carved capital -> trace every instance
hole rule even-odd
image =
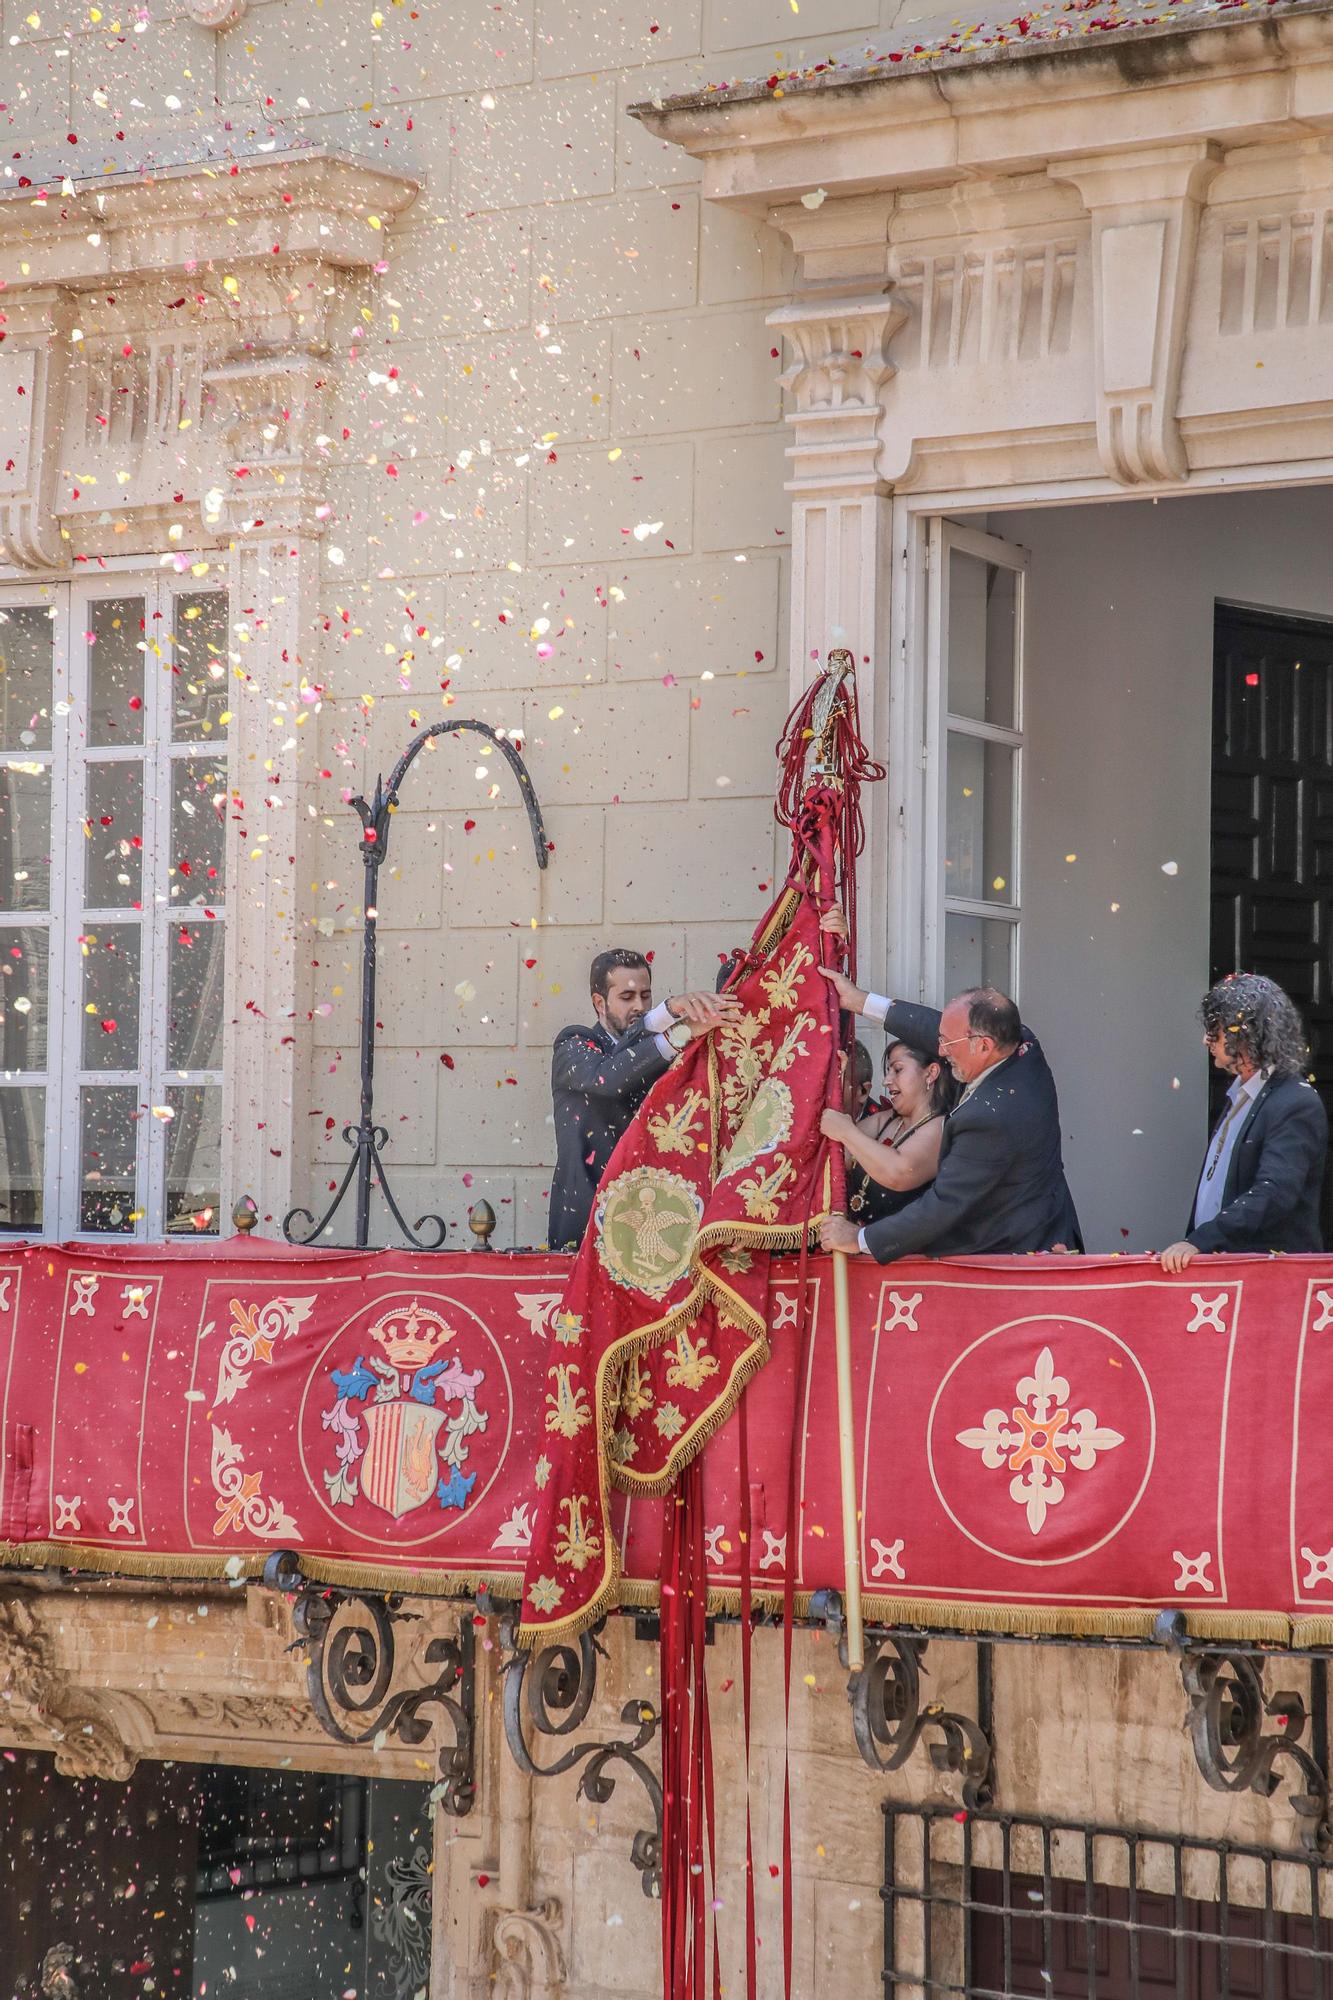
[[[1194,142],[1053,165],[1047,172],[1074,185],[1091,214],[1096,417],[1099,453],[1106,473],[1123,485],[1177,482],[1187,477],[1188,467],[1177,418],[1180,372],[1194,271],[1200,209],[1208,184],[1222,162],[1213,142]]]
[[[0,407],[23,414],[5,433],[12,442],[0,458],[0,561],[39,571],[63,568],[66,560],[54,504],[69,350],[70,304],[64,292],[54,289],[27,294],[12,316],[8,339],[0,353]]]
[[[562,1912],[558,1901],[550,1898],[531,1910],[501,1910],[494,1916],[492,1928],[493,1971],[492,1976],[492,2000],[557,2000],[564,1989],[566,1970],[560,1931]]]
[[[908,317],[887,291],[849,297],[809,298],[773,310],[766,322],[783,336],[794,356],[780,380],[793,393],[796,407],[788,416],[795,434],[789,452],[794,474],[787,489],[798,493],[877,490],[881,391],[896,371],[889,357],[889,342]]]

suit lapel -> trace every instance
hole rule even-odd
[[[1263,1085],[1247,1112],[1243,1114],[1233,1140],[1223,1192],[1223,1207],[1235,1198],[1239,1192],[1238,1185],[1241,1144],[1244,1136],[1255,1119],[1277,1080],[1271,1075]]]

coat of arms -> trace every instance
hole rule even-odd
[[[467,1439],[487,1427],[488,1413],[476,1401],[485,1370],[467,1371],[458,1353],[445,1351],[458,1335],[441,1313],[414,1299],[409,1306],[392,1308],[371,1326],[368,1340],[381,1347],[383,1355],[357,1353],[352,1367],[329,1370],[336,1401],[321,1415],[324,1428],[335,1433],[337,1467],[322,1474],[331,1504],[352,1507],[360,1495],[397,1520],[435,1498],[441,1509],[464,1509],[477,1476],[464,1470],[469,1454]]]

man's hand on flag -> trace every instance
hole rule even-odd
[[[841,1007],[852,1014],[860,1014],[864,1009],[867,997],[866,991],[858,987],[843,973],[831,967],[818,967],[820,974],[832,983],[836,989]]]
[[[685,1022],[698,1033],[705,1033],[728,1021],[740,1018],[742,1010],[736,998],[730,994],[718,994],[699,991],[686,993],[668,998],[667,1007],[676,1020]]]
[[[831,1216],[820,1225],[820,1246],[826,1252],[839,1251],[848,1254],[860,1254],[859,1230],[856,1224],[843,1216]]]

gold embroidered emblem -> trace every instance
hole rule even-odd
[[[704,1204],[694,1187],[681,1176],[661,1167],[637,1166],[619,1175],[599,1196],[594,1216],[598,1254],[613,1282],[656,1299],[663,1298],[687,1271]]]

